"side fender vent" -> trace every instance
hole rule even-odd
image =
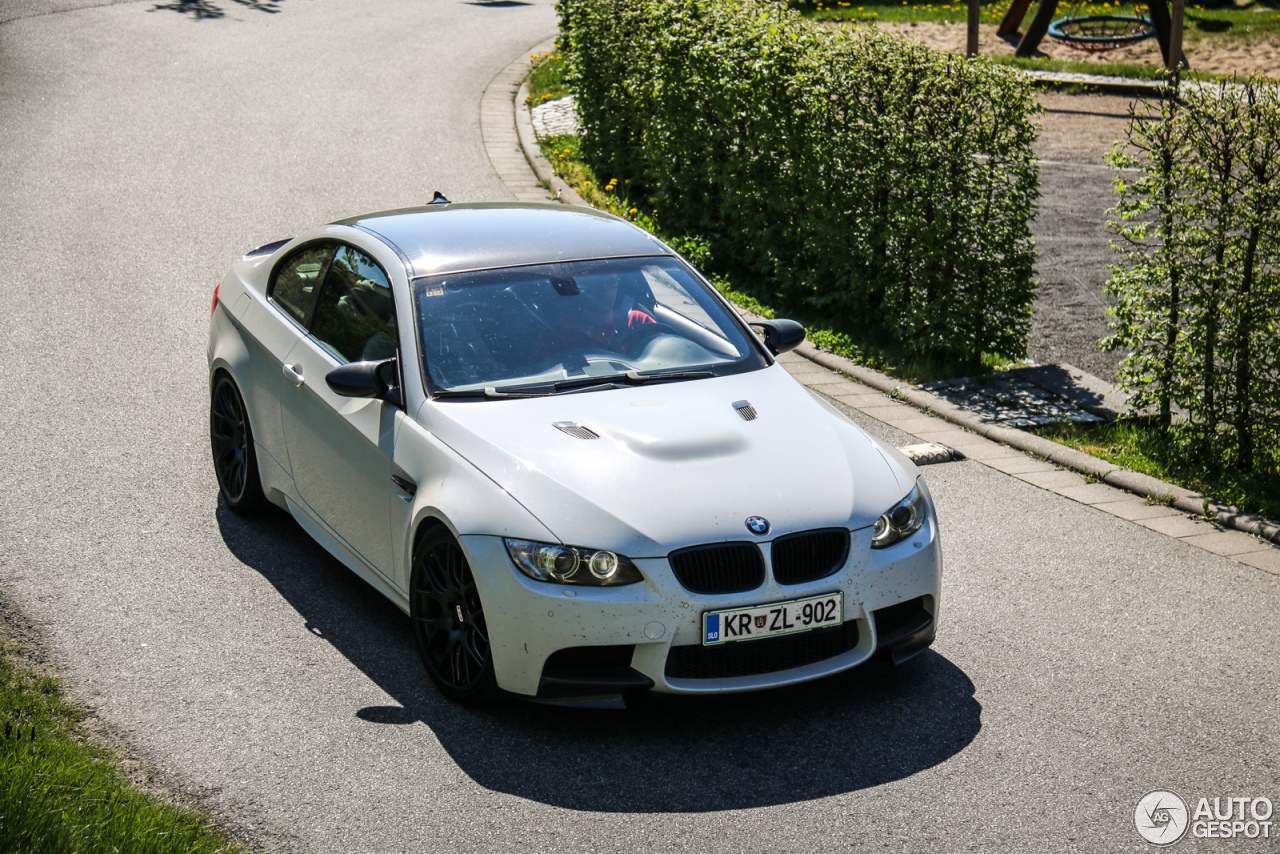
[[[589,440],[600,439],[599,435],[590,429],[575,422],[554,422],[553,426],[565,433],[575,438],[585,440]]]
[[[732,404],[733,408],[744,421],[753,421],[757,419],[758,415],[757,411],[749,401],[745,400],[740,400]]]

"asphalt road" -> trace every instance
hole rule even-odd
[[[479,145],[478,102],[486,82],[515,56],[555,32],[553,8],[545,2],[432,0],[124,3],[92,7],[9,0],[0,14],[0,496],[0,584],[45,631],[50,651],[78,693],[170,783],[197,796],[232,828],[261,847],[294,852],[743,850],[1115,851],[1144,849],[1133,827],[1133,808],[1147,791],[1164,787],[1187,797],[1279,797],[1280,578],[1213,556],[967,461],[926,469],[945,531],[944,623],[935,648],[897,672],[873,667],[799,689],[703,701],[667,700],[630,713],[586,713],[518,704],[480,714],[449,705],[426,684],[403,615],[330,558],[283,515],[247,522],[219,510],[207,448],[205,334],[211,288],[228,263],[248,248],[348,214],[424,201],[435,188],[458,200],[507,198]],[[1276,841],[1185,840],[1180,849],[1265,851]]]

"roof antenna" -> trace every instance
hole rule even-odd
[[[428,203],[433,205],[438,204],[451,204],[450,200],[444,196],[439,190],[435,191],[432,200]]]

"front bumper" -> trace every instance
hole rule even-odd
[[[941,558],[935,515],[931,512],[925,526],[914,536],[883,550],[870,550],[870,528],[853,532],[850,553],[842,568],[824,579],[795,585],[778,585],[769,562],[770,551],[762,542],[767,578],[762,586],[749,592],[710,596],[691,593],[680,584],[666,558],[635,559],[646,581],[617,588],[574,587],[533,581],[512,566],[500,536],[473,535],[460,538],[472,566],[486,614],[497,682],[507,692],[550,699],[605,696],[636,688],[679,694],[706,694],[745,691],[804,682],[854,667],[879,652],[898,663],[926,648],[933,640],[939,613]],[[844,592],[844,626],[704,648],[702,644],[702,613],[799,599],[837,590]]]

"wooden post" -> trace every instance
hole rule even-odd
[[[979,51],[979,21],[980,13],[979,0],[968,0],[967,43],[966,54],[971,57],[977,55]]]
[[[1018,44],[1016,51],[1016,57],[1030,57],[1036,50],[1046,34],[1056,14],[1059,0],[1040,0],[1036,13],[1030,25]],[[1151,0],[1151,2],[1164,2],[1164,0]]]
[[[1010,6],[997,30],[997,35],[1003,37],[1011,35],[1018,30],[1029,8],[1031,0],[1012,0]]]
[[[1173,10],[1170,31],[1169,47],[1167,59],[1167,67],[1171,74],[1176,86],[1183,59],[1183,52],[1182,48],[1185,11],[1185,0],[1173,0]]]
[[[1168,67],[1170,60],[1169,44],[1171,27],[1170,16],[1167,0],[1148,0],[1147,5],[1149,17],[1156,31],[1156,36],[1162,56],[1163,63]]]

